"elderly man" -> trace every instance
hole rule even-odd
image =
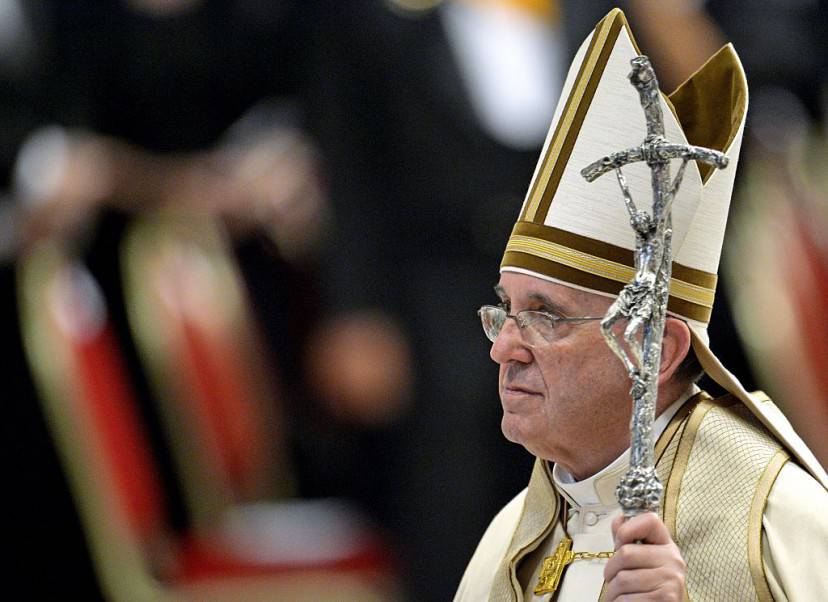
[[[634,239],[616,182],[610,178],[587,184],[578,172],[597,158],[641,143],[646,132],[637,94],[626,79],[631,59],[640,54],[622,12],[614,10],[600,22],[574,58],[537,170],[505,252],[496,293],[500,303],[479,309],[485,334],[492,342],[491,357],[499,366],[503,434],[538,457],[528,486],[494,518],[469,564],[454,600],[828,600],[828,583],[823,568],[828,557],[828,479],[825,472],[771,401],[759,393],[749,394],[709,350],[706,331],[712,309],[716,275],[747,106],[747,90],[741,65],[731,46],[723,48],[673,94],[662,98],[666,139],[720,150],[731,162],[726,170],[716,171],[691,161],[673,205],[673,268],[659,370],[654,434],[656,470],[666,489],[659,515],[649,513],[624,521],[613,491],[628,466],[630,404],[628,372],[605,343],[599,324],[615,296],[634,273]],[[642,163],[623,168],[633,198],[650,199],[650,170]],[[714,401],[695,385],[703,370],[730,393]]]

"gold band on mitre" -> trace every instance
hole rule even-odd
[[[632,280],[634,273],[634,258],[631,250],[555,228],[527,222],[517,222],[508,241],[501,267],[512,267],[539,274],[583,288],[613,295],[617,295],[625,284]],[[709,322],[714,302],[717,275],[674,263],[667,310],[674,314],[704,323]]]

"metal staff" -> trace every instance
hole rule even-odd
[[[636,247],[634,252],[635,274],[631,282],[624,287],[602,321],[602,333],[613,352],[621,359],[632,381],[631,395],[633,400],[631,426],[630,468],[616,490],[616,495],[626,517],[660,509],[663,488],[655,472],[653,430],[662,339],[668,301],[672,262],[671,244],[672,232],[671,209],[688,161],[697,160],[723,169],[729,160],[720,152],[702,147],[672,143],[665,139],[658,81],[647,56],[639,56],[631,59],[632,69],[629,79],[638,92],[645,115],[647,134],[642,145],[608,155],[581,170],[581,174],[589,183],[611,170],[615,170],[636,239]],[[653,194],[651,215],[636,207],[621,169],[625,165],[644,160],[650,169]],[[670,160],[678,158],[683,160],[671,184]],[[614,327],[621,320],[627,320],[622,342]]]

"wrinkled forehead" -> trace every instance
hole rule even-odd
[[[495,289],[496,293],[504,300],[508,299],[514,307],[521,306],[527,306],[533,303],[545,303],[559,309],[567,315],[587,315],[583,312],[593,312],[589,315],[601,315],[594,312],[604,313],[612,302],[614,297],[598,294],[591,291],[586,291],[565,283],[546,279],[533,275],[503,270]]]

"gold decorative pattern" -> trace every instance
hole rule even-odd
[[[632,250],[612,244],[608,242],[582,235],[552,226],[519,221],[515,224],[511,236],[520,235],[552,242],[574,250],[631,267],[634,266],[634,254]],[[715,290],[718,278],[716,274],[685,266],[674,261],[672,269],[674,277],[698,287]]]
[[[565,568],[573,561],[574,554],[571,550],[573,541],[570,538],[565,536],[561,540],[556,549],[555,553],[551,556],[544,559],[541,573],[537,584],[534,590],[534,594],[539,595],[548,594],[552,594],[556,591],[558,587]]]
[[[551,226],[519,220],[514,226],[501,263],[501,269],[520,268],[588,289],[616,295],[633,274],[634,257],[632,251],[612,244]],[[710,320],[718,275],[673,262],[671,293],[668,304],[668,311],[675,315],[705,323]]]
[[[525,253],[562,264],[600,277],[624,283],[629,282],[634,275],[634,268],[629,266],[588,254],[542,239],[512,234],[505,250],[510,251]],[[673,278],[670,284],[670,295],[683,300],[712,309],[716,291]]]
[[[770,475],[763,482],[763,476],[774,472],[768,467],[781,447],[744,406],[727,397],[723,402],[703,401],[690,416],[681,438],[665,496],[664,520],[682,551],[688,567],[687,588],[690,598],[697,602],[721,600],[760,600],[749,560],[751,538],[754,542],[761,532],[761,510],[758,523],[749,519],[759,506],[763,507],[772,482]]]

